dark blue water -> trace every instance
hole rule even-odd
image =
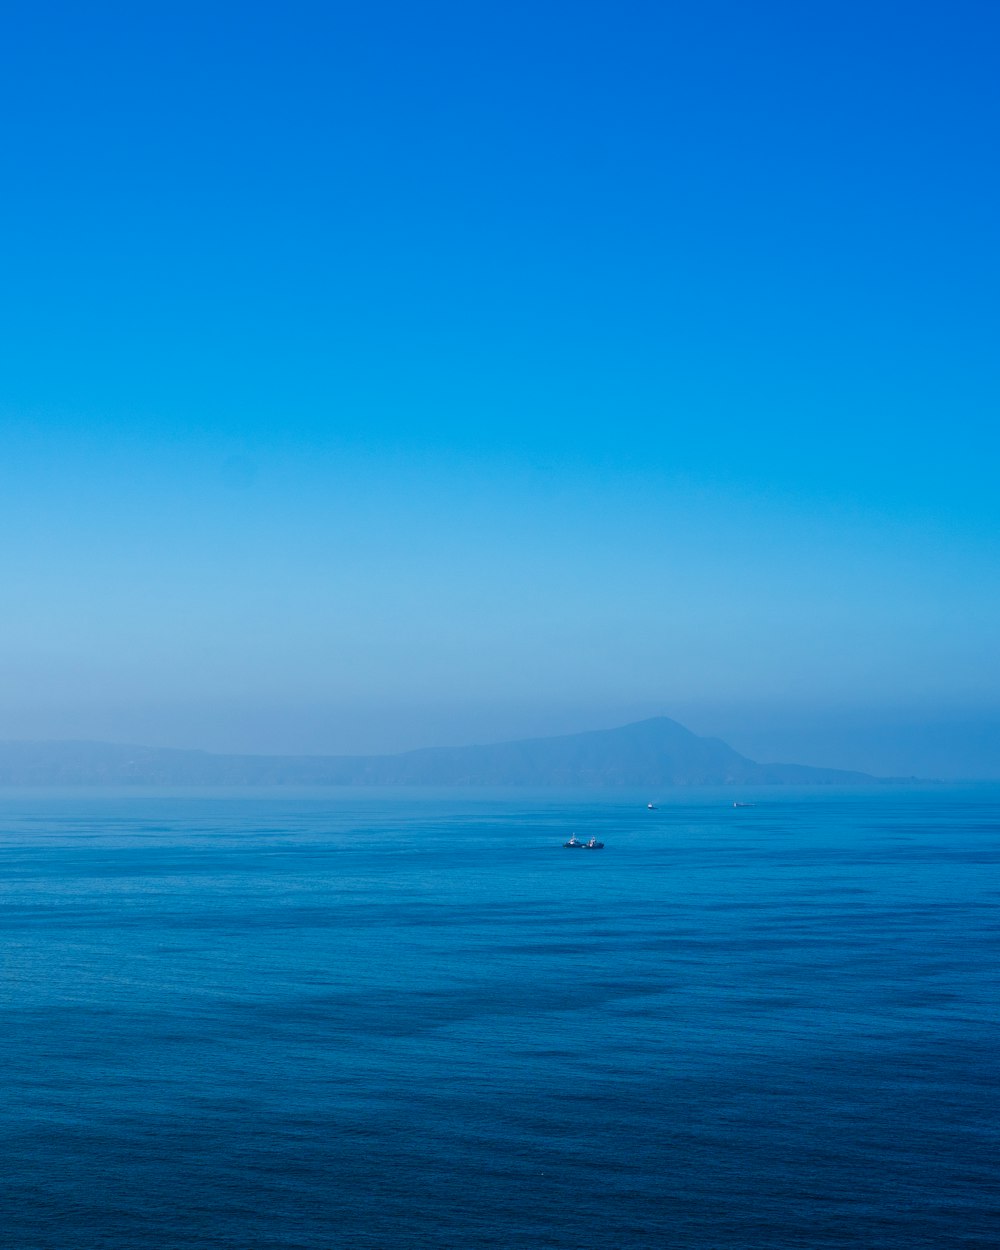
[[[329,1250],[334,1247],[535,1247],[561,1250],[993,1247],[1000,1239],[997,1031],[1000,939],[1000,790],[758,793],[756,808],[733,810],[732,793],[686,792],[647,813],[644,796],[457,796],[328,794],[320,797],[7,796],[0,798],[2,989],[0,996],[0,1240],[16,1250]],[[571,831],[607,841],[600,854],[560,849]]]

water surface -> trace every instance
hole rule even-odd
[[[678,791],[649,813],[644,795],[358,793],[151,796],[92,792],[0,795],[0,1053],[1,1242],[14,1250],[329,1250],[334,1247],[544,1247],[553,1250],[820,1250],[944,1250],[997,1244],[1000,1101],[996,1086],[1000,870],[1000,790],[760,791],[753,809],[732,809],[732,791]],[[600,854],[561,849],[572,831],[607,842]]]

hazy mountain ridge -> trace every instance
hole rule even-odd
[[[700,737],[664,716],[616,728],[562,736],[456,748],[426,748],[393,755],[361,756],[285,756],[213,754],[205,751],[142,747],[90,742],[0,742],[0,785],[177,785],[182,786],[357,785],[661,787],[710,785],[807,784],[849,784],[875,781],[869,774],[795,764],[760,764],[745,757],[718,739]]]

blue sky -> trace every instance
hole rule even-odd
[[[0,51],[3,141],[0,513],[4,599],[0,631],[0,737],[102,737],[245,750],[373,750],[583,728],[664,712],[754,753],[907,771],[963,771],[953,755],[965,732],[988,771],[1000,713],[997,451],[997,9],[989,4],[272,4],[72,5],[8,5]],[[899,747],[878,748],[880,725]]]

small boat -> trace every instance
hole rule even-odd
[[[651,802],[647,804],[647,810],[657,810],[656,805]]]
[[[739,802],[734,801],[733,806],[735,808],[752,808],[757,805],[753,803]]]
[[[575,834],[572,834],[570,840],[563,844],[564,848],[569,849],[584,849],[584,843],[578,840]]]
[[[585,842],[583,849],[604,849],[604,843],[596,840],[596,838],[591,838],[586,844]]]

